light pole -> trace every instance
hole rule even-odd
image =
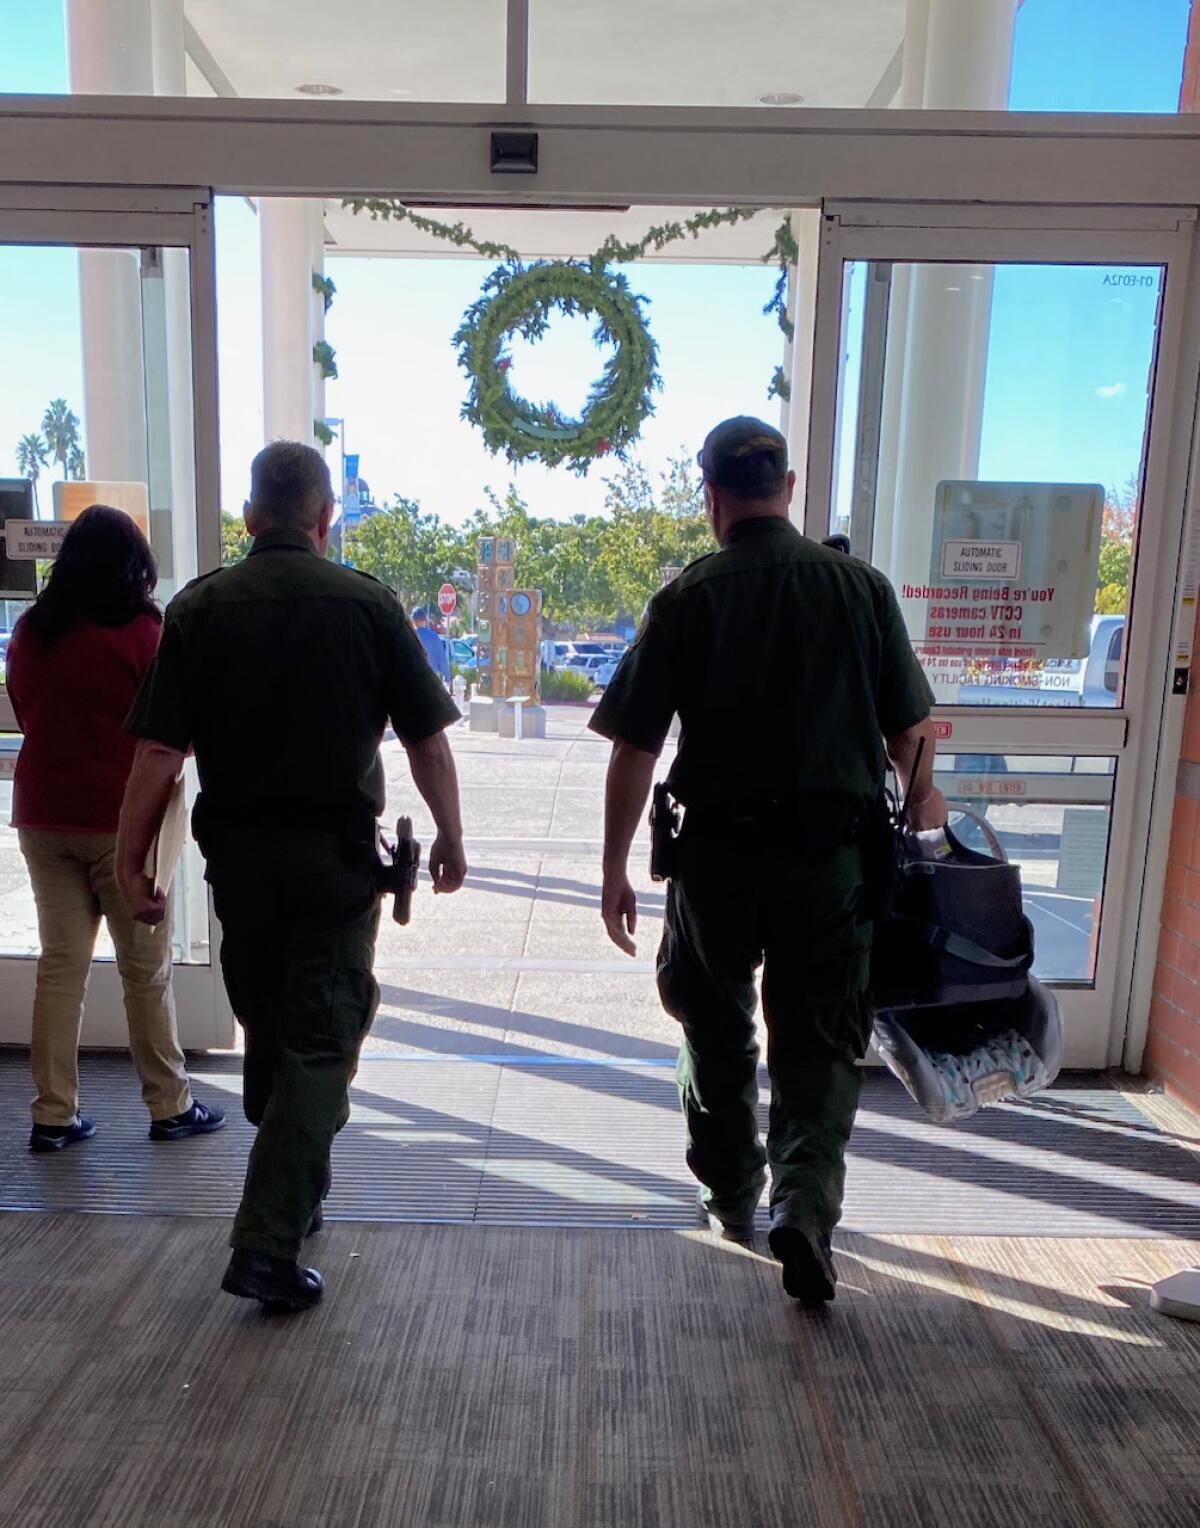
[[[471,624],[471,630],[477,629],[476,622],[476,602],[477,592],[475,576],[467,570],[462,568],[456,568],[449,575],[451,582],[464,588],[468,591],[469,597]]]
[[[337,427],[339,446],[341,455],[340,466],[340,482],[337,501],[340,508],[337,521],[331,532],[330,539],[335,551],[336,562],[342,563],[343,557],[344,496],[346,475],[345,418],[329,416],[322,421],[327,428]]]

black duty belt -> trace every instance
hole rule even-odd
[[[759,797],[748,800],[687,808],[683,828],[683,838],[760,838],[766,847],[774,844],[793,852],[799,851],[807,858],[819,860],[829,857],[839,848],[861,842],[867,817],[860,802],[847,794],[834,792],[809,793]]]
[[[226,803],[213,803],[201,792],[193,811],[193,831],[199,843],[207,835],[235,832],[266,831],[314,832],[335,835],[349,841],[367,841],[373,844],[379,836],[376,815],[367,808],[323,808],[308,804],[277,803],[233,806]]]

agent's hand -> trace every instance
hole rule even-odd
[[[627,874],[605,874],[602,888],[601,911],[606,931],[611,941],[625,953],[631,956],[636,956],[636,945],[633,938],[637,924],[637,908],[636,895]]]
[[[467,865],[462,840],[450,840],[438,835],[435,839],[430,853],[429,866],[435,893],[449,894],[458,890],[466,879]]]
[[[908,827],[915,832],[931,830],[945,827],[948,819],[948,806],[941,790],[933,786],[927,794],[919,799],[913,799],[908,803],[907,818]]]
[[[120,889],[131,915],[135,920],[151,926],[158,926],[165,919],[167,906],[167,895],[156,888],[149,876],[141,874],[121,878]]]

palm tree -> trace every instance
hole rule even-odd
[[[65,399],[54,399],[47,407],[40,425],[47,444],[48,451],[53,460],[62,465],[64,482],[68,477],[68,466],[72,450],[79,447],[79,420],[76,414],[69,408]]]
[[[18,443],[16,455],[19,472],[32,483],[34,497],[35,517],[38,513],[38,499],[37,486],[41,467],[47,465],[47,443],[38,433],[30,433],[21,437]]]
[[[76,481],[83,481],[86,476],[86,468],[84,451],[81,446],[75,445],[70,449],[66,466],[70,478]]]

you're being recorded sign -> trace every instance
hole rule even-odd
[[[1102,485],[943,481],[935,492],[928,584],[902,582],[897,589],[914,647],[940,700],[952,701],[958,685],[985,682],[989,671],[1001,685],[1013,685],[1015,671],[1088,656],[1104,502]]]

